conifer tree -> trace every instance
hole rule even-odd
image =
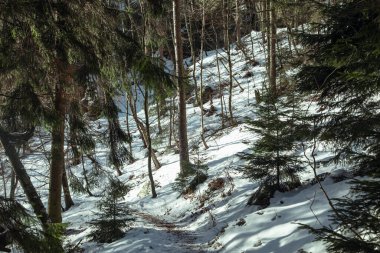
[[[380,186],[378,179],[380,172],[380,141],[379,128],[380,116],[379,109],[380,75],[380,1],[367,0],[357,1],[350,0],[334,5],[323,4],[319,5],[324,15],[324,22],[314,27],[322,32],[318,34],[312,32],[302,35],[301,39],[309,50],[308,60],[309,64],[302,66],[299,76],[299,88],[306,92],[312,92],[317,94],[320,111],[324,115],[319,119],[322,127],[321,139],[334,144],[336,151],[335,161],[350,161],[356,175],[375,176],[374,180],[357,180],[353,182],[352,191],[352,196],[336,200],[332,217],[335,227],[308,228],[320,239],[326,242],[329,252],[379,252],[380,246],[379,235],[379,213],[380,207],[378,197]]]
[[[63,253],[63,250],[60,239],[62,235],[62,226],[52,226],[45,230],[41,225],[42,225],[35,216],[29,214],[29,212],[19,203],[17,201],[0,197],[0,222],[1,226],[7,233],[16,246],[20,248],[25,252],[35,253],[46,252],[52,252]]]
[[[123,32],[118,18],[121,11],[107,1],[98,0],[94,1],[19,1],[1,2],[0,17],[2,39],[0,43],[0,79],[2,91],[5,85],[9,85],[5,95],[23,85],[28,85],[41,101],[35,111],[42,112],[33,120],[34,124],[47,126],[52,133],[49,203],[48,211],[52,222],[57,223],[61,222],[61,202],[62,178],[64,167],[64,150],[65,118],[71,93],[79,93],[80,88],[86,90],[90,85],[97,87],[93,90],[101,92],[105,95],[112,95],[114,85],[126,79],[128,70],[134,67],[145,75],[149,74],[151,80],[161,84],[162,68],[154,68],[154,64],[149,57],[145,57],[139,45]],[[23,95],[19,101],[30,102]],[[34,104],[25,104],[25,107],[32,107]],[[157,74],[157,80],[151,77]]]
[[[109,185],[106,190],[105,194],[102,198],[98,204],[98,206],[101,212],[99,219],[91,223],[95,229],[90,235],[94,240],[103,243],[109,243],[119,239],[123,237],[125,233],[124,230],[127,225],[127,221],[133,220],[129,215],[129,211],[126,206],[118,202],[124,197],[124,195],[128,192],[129,188],[119,180],[114,178],[109,178]]]
[[[249,200],[247,204],[255,204],[264,207],[268,206],[275,191],[288,191],[297,187],[301,184],[297,173],[304,170],[295,151],[295,147],[297,139],[297,128],[296,111],[294,97],[281,97],[273,96],[270,92],[262,96],[262,102],[257,105],[257,118],[249,123],[251,130],[260,137],[251,150],[252,154],[241,154],[242,158],[249,161],[243,168],[247,177],[260,183],[259,188],[252,196]]]

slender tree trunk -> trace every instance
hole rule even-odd
[[[16,189],[17,191],[18,181],[19,181],[14,170],[12,170],[11,174],[11,178],[10,195],[10,199],[15,199]]]
[[[62,178],[62,185],[64,196],[65,206],[65,210],[69,210],[74,204],[74,203],[71,196],[70,191],[67,175],[65,168],[63,171]]]
[[[52,222],[55,223],[62,223],[61,206],[62,180],[64,168],[64,140],[65,118],[64,91],[62,85],[57,85],[55,92],[55,98],[54,105],[57,118],[52,128],[52,138],[51,157],[50,178],[49,190],[48,207],[48,212]]]
[[[2,161],[0,159],[0,165],[2,178],[3,184],[3,193],[5,198],[9,197],[7,195],[7,184],[5,178],[6,176],[5,167]]]
[[[86,185],[85,190],[86,188],[86,192],[90,195],[88,196],[94,196],[90,190],[90,184],[87,176],[87,172],[85,168],[84,157],[83,153],[81,156],[82,164],[82,166],[83,174]]]
[[[279,147],[276,147],[276,178],[277,190],[280,190],[280,163],[279,165],[280,154]],[[276,134],[276,139],[279,140],[279,132],[277,129]]]
[[[236,25],[236,42],[239,47],[242,46],[241,39],[241,23],[240,6],[240,2],[239,0],[235,0],[236,10],[235,9],[236,13],[235,19]]]
[[[205,36],[205,21],[206,23],[205,16],[205,0],[202,0],[202,20],[201,39],[201,47],[200,54],[201,52],[200,77],[200,95],[199,104],[201,112],[201,139],[205,149],[209,148],[206,142],[204,135],[204,117],[203,98],[203,55]],[[195,67],[194,70],[195,72]]]
[[[227,50],[228,45],[229,47],[228,40],[229,33],[228,28],[229,26],[227,18],[228,14],[227,8],[229,8],[228,1],[229,0],[223,0],[222,2],[223,8],[222,12],[223,28],[223,36],[224,48]]]
[[[137,126],[144,143],[145,148],[148,148],[149,144],[149,142],[147,134],[147,129],[138,117],[137,113],[136,108],[133,104],[133,102],[131,98],[130,98],[129,102],[132,115]],[[155,152],[152,151],[151,156],[155,165],[155,168],[158,169],[162,166],[161,165],[158,160],[156,155]]]
[[[128,94],[127,98],[129,102],[129,107],[133,118],[136,124],[138,130],[142,139],[144,148],[147,148],[147,145],[146,140],[144,136],[144,132],[141,128],[141,126],[143,126],[142,122],[140,122],[140,121],[137,114],[137,108],[136,110],[137,104],[137,98],[138,94],[137,88],[137,84],[135,84],[135,90],[136,98],[134,98],[134,96],[132,93]]]
[[[130,155],[131,153],[131,157],[133,157],[132,143],[132,136],[130,131],[129,116],[129,111],[130,111],[128,103],[128,97],[127,99],[128,94],[126,94],[126,123],[127,133],[131,140],[129,143],[128,141],[129,151]]]
[[[152,162],[152,149],[150,133],[149,111],[149,93],[147,87],[145,87],[144,105],[145,119],[146,131],[148,147],[148,173],[151,186],[152,198],[156,198],[157,196],[156,190],[155,189],[155,185],[152,172],[152,168],[151,164]]]
[[[160,105],[161,107],[160,99],[158,98],[156,98],[156,106],[157,120],[158,134],[162,134],[163,130],[162,131],[161,120],[161,114]]]
[[[276,17],[275,13],[274,0],[269,0],[270,22],[270,31],[269,60],[270,58],[269,64],[270,62],[269,69],[269,74],[270,88],[274,95],[275,94],[277,93],[276,80],[276,45],[277,41],[276,36]]]
[[[192,75],[193,80],[195,88],[195,99],[199,106],[200,102],[200,100],[198,92],[198,86],[196,77],[195,73],[196,65],[196,54],[193,41],[193,32],[191,20],[189,20],[188,16],[185,10],[185,24],[188,36],[192,61],[193,68]],[[193,14],[193,5],[191,1],[190,3],[192,12],[192,16]],[[184,3],[187,4],[187,2]]]
[[[72,125],[72,120],[73,122],[72,116],[69,116],[69,129],[70,141],[70,145],[73,155],[73,160],[71,164],[73,165],[77,165],[80,164],[81,160],[81,155],[77,145],[77,133],[76,133],[74,128]]]
[[[221,77],[219,60],[218,51],[218,34],[215,28],[214,22],[213,24],[212,22],[213,32],[214,30],[215,42],[216,61],[218,75],[219,91],[220,100],[221,112],[221,124],[223,129],[224,127],[224,114],[223,97],[224,99],[223,88]]]
[[[224,22],[226,26],[225,31],[225,45],[227,56],[228,65],[229,79],[229,94],[228,101],[229,119],[232,124],[234,122],[232,104],[233,81],[232,64],[231,53],[230,40],[230,36],[228,26],[230,19],[230,10],[229,1],[224,0]]]
[[[117,140],[114,135],[115,129],[115,119],[108,119],[108,123],[109,139],[110,146],[111,152],[111,156],[115,157],[115,159],[119,160],[116,157],[118,147],[117,146]],[[118,162],[113,162],[117,175],[121,177],[122,173],[121,168],[120,170],[121,164]],[[114,160],[112,161],[117,161],[115,160]]]
[[[184,77],[183,62],[183,53],[181,33],[181,16],[180,18],[181,0],[172,0],[173,8],[173,26],[174,36],[175,58],[176,72],[178,84],[178,90],[179,102],[178,111],[179,115],[178,119],[179,133],[179,147],[180,165],[180,169],[183,173],[185,169],[189,167],[190,163],[189,158],[188,144],[187,131],[186,103],[186,90]]]
[[[12,165],[14,172],[17,176],[28,200],[31,205],[33,210],[37,217],[41,221],[43,228],[44,226],[45,230],[50,222],[49,217],[43,204],[35,188],[32,183],[30,178],[25,169],[20,159],[14,146],[10,142],[9,138],[6,132],[0,127],[0,139],[5,151],[5,153],[9,159]]]
[[[172,117],[173,111],[171,100],[172,100],[170,97],[169,106],[169,132],[168,147],[172,147],[172,143],[173,131],[173,123],[172,123],[173,121]]]

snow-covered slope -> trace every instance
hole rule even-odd
[[[74,194],[75,206],[63,214],[70,233],[66,239],[73,244],[79,243],[87,252],[245,252],[259,252],[263,253],[278,252],[284,253],[299,252],[310,252],[317,253],[324,252],[324,247],[305,231],[299,229],[298,223],[320,226],[329,224],[328,218],[329,206],[318,185],[310,183],[313,176],[309,167],[303,175],[304,185],[293,191],[285,193],[276,193],[269,207],[260,210],[255,206],[246,206],[247,200],[259,185],[245,178],[239,169],[239,165],[243,164],[237,154],[248,150],[258,137],[248,130],[244,122],[246,117],[255,119],[254,109],[255,101],[254,90],[261,88],[266,79],[265,56],[260,40],[261,34],[254,32],[244,38],[248,55],[253,55],[259,65],[253,65],[240,50],[233,46],[231,51],[233,67],[234,83],[239,82],[233,89],[233,102],[234,114],[237,124],[221,128],[220,110],[221,110],[220,98],[215,97],[212,101],[217,113],[205,117],[206,139],[209,148],[205,150],[200,140],[200,108],[187,104],[189,142],[191,147],[191,158],[195,164],[199,161],[208,166],[208,180],[200,185],[194,193],[182,196],[173,188],[179,169],[179,156],[166,147],[167,137],[154,137],[163,139],[160,145],[155,146],[162,167],[152,173],[157,185],[158,198],[154,199],[146,195],[148,181],[146,152],[142,147],[136,128],[132,123],[132,130],[134,137],[133,150],[137,161],[122,168],[123,174],[119,179],[132,187],[131,191],[123,199],[131,209],[136,219],[124,238],[109,244],[100,244],[90,241],[86,236],[91,231],[88,222],[96,218],[96,202],[100,198]],[[204,84],[218,90],[218,83],[228,81],[227,54],[222,50],[205,53],[203,74]],[[322,183],[331,197],[339,197],[348,193],[348,187],[345,181],[336,183],[328,176]],[[327,148],[320,146],[316,154],[318,159],[322,160],[331,154]],[[318,173],[339,170],[333,164],[320,167]],[[104,151],[99,143],[99,152],[97,156],[107,168]],[[32,156],[25,159],[29,168],[36,165]],[[221,182],[221,188],[211,189],[209,182]],[[219,81],[216,59],[219,59],[221,77]],[[198,61],[195,74],[200,81],[200,70]],[[228,91],[226,87],[224,93],[225,101],[228,101]],[[163,119],[162,125],[169,125],[169,119]],[[204,105],[206,110],[212,106],[209,102]],[[121,122],[125,121],[125,115],[121,114]],[[46,203],[46,190],[42,194]],[[154,129],[157,121],[152,119]],[[101,186],[95,193],[101,193]],[[106,123],[100,120],[99,125]],[[139,117],[144,118],[141,111]],[[42,165],[38,168],[48,168]]]

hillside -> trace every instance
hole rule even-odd
[[[209,148],[205,149],[200,138],[200,108],[191,103],[187,104],[188,129],[191,151],[191,159],[194,164],[207,165],[207,180],[198,186],[194,192],[182,195],[175,189],[177,175],[179,171],[179,161],[174,149],[167,148],[167,136],[153,135],[155,149],[162,167],[153,173],[158,195],[157,199],[152,199],[150,195],[146,153],[133,120],[129,114],[133,136],[132,146],[136,162],[122,167],[122,176],[117,177],[131,189],[122,202],[126,204],[135,220],[131,224],[125,236],[115,242],[102,244],[91,241],[88,235],[91,230],[89,223],[98,217],[97,202],[101,198],[94,196],[90,197],[86,194],[74,194],[73,198],[75,205],[63,214],[63,222],[68,225],[65,242],[77,246],[87,252],[237,252],[260,252],[264,253],[277,252],[325,252],[324,246],[319,242],[313,242],[314,237],[298,227],[300,223],[317,227],[330,224],[328,217],[330,208],[326,199],[318,184],[313,179],[313,170],[307,166],[301,176],[303,185],[289,192],[276,192],[268,207],[262,209],[257,206],[248,206],[247,202],[252,193],[258,189],[258,183],[251,181],[244,176],[241,167],[245,163],[238,155],[242,152],[249,152],[249,148],[254,144],[258,136],[248,129],[247,119],[255,120],[255,89],[261,90],[266,78],[266,60],[260,40],[262,34],[255,32],[243,38],[246,50],[244,54],[235,45],[231,45],[231,51],[235,83],[240,83],[233,88],[233,105],[236,124],[221,128],[220,100],[215,93],[211,105],[209,101],[203,105],[206,112],[213,106],[217,112],[205,117],[206,139]],[[328,146],[320,144],[316,148],[315,156],[319,165],[318,173],[324,175],[323,186],[331,198],[340,197],[348,193],[347,181],[335,180],[343,172],[338,165],[322,163],[332,155]],[[205,52],[203,63],[204,84],[216,91],[220,82],[225,82],[228,78],[228,71],[225,64],[226,52],[222,50]],[[47,185],[39,183],[44,181],[46,164],[43,153],[26,156],[23,160],[42,196],[43,202],[47,204]],[[115,174],[106,161],[106,149],[98,142],[96,157],[108,173]],[[125,97],[116,98],[120,106],[120,121],[125,129]],[[94,195],[101,195],[108,182],[105,177],[99,184],[98,188],[93,191]],[[82,164],[70,169],[78,178],[83,179]],[[306,142],[305,161],[312,151],[312,144]],[[98,126],[100,132],[107,122],[101,119],[93,123]],[[196,62],[196,78],[200,80],[200,62]],[[170,123],[168,117],[161,119],[161,123],[164,128]],[[23,194],[20,188],[17,194],[17,200],[23,201]],[[85,170],[92,171],[92,164],[87,160]],[[152,116],[152,130],[157,128],[157,121]],[[217,58],[220,62],[220,80],[217,74]],[[247,57],[247,51],[258,64],[253,64]],[[311,100],[309,105],[305,105],[313,114]],[[144,111],[139,111],[139,117],[144,119]],[[228,93],[226,88],[223,93],[227,100]],[[286,40],[282,39],[281,46],[286,46]],[[167,62],[168,70],[172,63]],[[36,138],[34,145],[39,145]]]

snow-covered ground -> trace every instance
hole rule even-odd
[[[146,189],[148,184],[146,151],[142,147],[135,125],[131,125],[134,139],[133,151],[137,161],[122,168],[123,175],[118,178],[132,187],[130,192],[125,196],[124,201],[129,207],[136,218],[124,238],[108,244],[101,244],[91,241],[87,236],[91,229],[88,222],[96,218],[96,202],[101,198],[78,194],[73,194],[75,206],[62,214],[70,232],[66,240],[73,244],[79,244],[88,252],[238,252],[259,252],[263,253],[278,252],[284,253],[299,252],[324,253],[324,246],[319,242],[313,242],[314,237],[298,227],[300,223],[316,226],[328,225],[329,206],[318,185],[310,183],[313,176],[312,169],[308,167],[302,175],[304,185],[287,193],[276,193],[269,207],[259,210],[257,206],[246,206],[247,200],[259,185],[245,178],[239,168],[244,162],[236,155],[249,149],[258,137],[248,130],[244,122],[246,117],[255,119],[254,108],[255,102],[254,89],[261,89],[266,77],[265,58],[263,47],[260,43],[261,34],[254,32],[244,38],[249,52],[259,64],[254,67],[234,45],[231,51],[233,66],[234,83],[239,82],[241,88],[236,84],[233,90],[233,113],[238,124],[221,128],[220,112],[221,108],[220,99],[215,97],[212,104],[216,109],[216,114],[205,117],[206,139],[209,149],[205,149],[200,138],[200,108],[187,104],[189,142],[191,148],[191,159],[195,164],[199,161],[208,166],[208,179],[192,194],[182,196],[173,188],[179,169],[179,156],[172,150],[166,148],[167,136],[153,138],[162,138],[163,142],[155,147],[162,167],[152,173],[157,186],[158,198],[152,199]],[[207,52],[204,57],[203,66],[204,84],[217,90],[219,81],[224,82],[228,81],[227,56],[223,50]],[[328,176],[322,183],[330,197],[339,197],[348,193],[348,186],[346,181],[336,183]],[[33,176],[34,182],[46,172],[48,165],[34,156],[29,156],[24,161],[29,171],[38,167],[41,173]],[[322,161],[332,154],[325,146],[319,146],[316,153],[317,159]],[[331,172],[340,168],[330,164],[326,166],[322,163],[317,173]],[[209,183],[219,178],[224,182],[223,188],[210,190]],[[106,166],[104,149],[100,143],[97,158]],[[216,59],[219,59],[221,80],[217,77],[218,69]],[[200,79],[200,70],[198,61],[196,71],[198,83]],[[229,91],[225,88],[224,97],[227,105]],[[46,204],[46,185],[41,193]],[[168,125],[170,121],[166,118],[161,121],[163,126]],[[125,115],[121,113],[120,118],[124,128]],[[157,122],[152,115],[153,129],[156,129]],[[211,106],[209,102],[204,105],[206,111]],[[100,186],[94,193],[103,192]],[[140,111],[139,115],[143,120],[144,116]],[[106,122],[99,120],[100,126]],[[245,75],[248,71],[253,75]]]

